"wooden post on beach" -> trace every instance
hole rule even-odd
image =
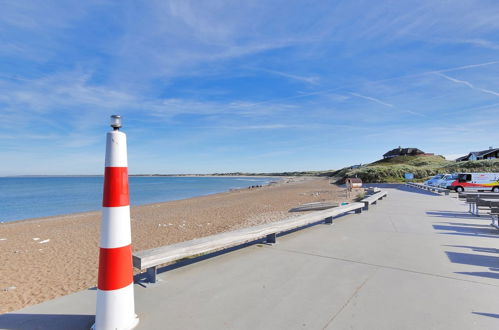
[[[126,140],[126,135],[119,131],[121,124],[121,116],[111,116],[111,126],[114,130],[107,133],[103,202],[101,229],[97,294],[95,323],[93,329],[97,330],[118,329],[133,329],[140,321],[135,313],[134,302],[133,273],[132,258],[130,212],[128,182],[128,170]]]

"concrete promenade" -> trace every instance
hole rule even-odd
[[[135,284],[136,310],[140,318],[138,329],[435,329],[499,329],[499,232],[490,226],[489,216],[476,217],[469,214],[467,205],[457,200],[455,194],[440,196],[421,190],[390,186],[387,197],[361,214],[351,214],[335,219],[333,225],[317,225],[279,237],[276,245],[256,244],[163,272],[159,276],[160,282],[154,285]],[[93,323],[96,291],[91,289],[0,316],[0,329],[87,329]]]

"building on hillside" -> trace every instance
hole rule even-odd
[[[385,159],[400,156],[408,156],[427,155],[435,155],[433,154],[426,153],[421,150],[417,148],[403,148],[399,146],[399,147],[392,150],[384,154],[383,157]]]
[[[497,148],[489,147],[489,149],[480,151],[474,151],[464,156],[457,158],[456,161],[464,161],[475,160],[494,159],[499,158],[499,148]]]

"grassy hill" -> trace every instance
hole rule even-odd
[[[438,167],[452,162],[453,161],[448,161],[442,156],[402,156],[394,157],[386,159],[382,159],[367,165],[371,167],[374,166],[389,166],[398,165],[421,166],[434,166]]]
[[[380,160],[360,167],[355,169],[346,168],[333,172],[328,172],[328,175],[336,177],[341,181],[348,177],[359,177],[365,182],[374,182],[378,183],[387,182],[404,182],[404,173],[413,173],[416,181],[422,181],[438,173],[473,172],[499,172],[499,159],[495,160],[486,160],[458,162],[445,160],[443,156],[400,156],[392,158]]]

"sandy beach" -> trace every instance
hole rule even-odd
[[[0,313],[4,313],[71,293],[96,286],[98,258],[100,211],[95,211],[0,224],[0,253],[2,264],[0,271]],[[329,183],[327,178],[289,178],[279,183],[259,188],[238,190],[217,194],[175,201],[132,207],[131,215],[133,250],[141,250],[192,239],[231,230],[279,220],[299,214],[287,212],[292,208],[304,203],[322,201],[348,201],[343,189]]]

